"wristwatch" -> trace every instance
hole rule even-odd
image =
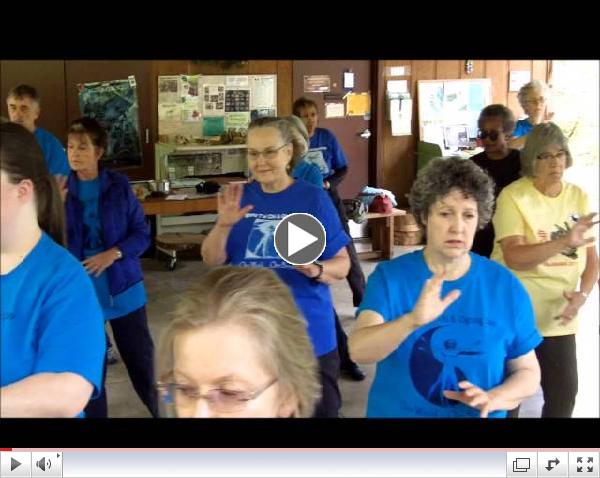
[[[116,256],[116,260],[119,260],[123,258],[123,254],[121,250],[117,248],[115,248]]]
[[[323,263],[317,260],[316,260],[312,263],[315,265],[319,267],[319,272],[317,276],[311,278],[317,282],[321,277],[323,274],[324,268]]]

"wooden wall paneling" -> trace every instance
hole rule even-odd
[[[292,115],[293,95],[293,62],[290,60],[281,60],[277,62],[276,68],[277,78],[277,109],[278,115],[283,116]]]
[[[486,77],[492,79],[492,103],[496,104],[497,103],[507,105],[508,75],[508,64],[506,60],[488,60],[486,63]]]
[[[461,64],[464,68],[464,60],[437,60],[436,71],[436,79],[456,79],[460,78],[460,72]]]
[[[468,79],[485,78],[485,72],[484,74],[485,66],[485,60],[473,60],[473,70],[471,74],[467,74],[465,70],[465,61],[461,61],[460,76],[461,79]]]

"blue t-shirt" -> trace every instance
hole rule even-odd
[[[323,186],[323,177],[318,167],[313,164],[301,159],[294,168],[292,172],[292,176],[296,179],[302,179],[320,188],[324,187]]]
[[[328,177],[337,170],[347,166],[347,161],[343,151],[336,138],[329,130],[322,128],[316,128],[314,135],[310,139],[309,150],[303,158],[306,161],[313,164],[319,168],[324,179]]]
[[[88,180],[79,180],[79,198],[83,205],[84,249],[84,256],[88,258],[105,251],[102,236],[102,229],[99,212],[100,179]],[[146,304],[147,298],[143,282],[139,282],[116,296],[111,296],[109,286],[107,270],[99,276],[90,275],[93,283],[106,320],[122,317],[140,308]]]
[[[517,358],[533,350],[543,340],[536,328],[531,300],[520,282],[507,268],[474,253],[469,253],[472,261],[469,271],[458,280],[443,282],[442,298],[455,289],[461,290],[461,296],[437,319],[413,332],[395,351],[377,364],[376,373],[369,395],[367,410],[367,417],[479,417],[480,412],[476,409],[443,396],[443,390],[459,390],[458,383],[464,379],[487,391],[501,384],[505,379],[507,361]],[[399,318],[414,308],[426,280],[432,276],[421,250],[379,264],[369,278],[364,299],[357,312],[371,310],[381,315],[386,322]],[[506,411],[494,411],[489,417],[506,417]]]
[[[517,120],[515,128],[512,134],[512,138],[518,138],[526,135],[530,133],[534,126],[530,123],[528,118],[521,120]]]
[[[50,173],[54,175],[61,175],[68,176],[70,172],[67,156],[63,147],[56,137],[47,131],[39,127],[36,127],[34,134],[41,148]]]
[[[319,259],[324,260],[330,259],[349,243],[350,239],[343,229],[338,215],[330,198],[324,190],[301,180],[297,180],[283,191],[276,193],[264,193],[259,183],[255,181],[245,185],[241,203],[242,208],[250,204],[255,208],[232,228],[226,246],[229,264],[251,267],[271,267],[289,287],[300,310],[308,322],[308,331],[317,357],[335,350],[336,342],[333,305],[330,289],[328,285],[309,278],[279,257],[274,246],[274,232],[279,222],[289,214],[301,212],[311,214],[322,222],[326,233],[326,247]]]
[[[102,372],[106,347],[103,316],[92,285],[80,263],[65,249],[53,241],[46,233],[42,233],[41,240],[17,267],[7,274],[0,276],[1,303],[0,340],[0,386],[5,386],[39,373],[56,373],[71,372],[83,377],[95,387],[93,397],[97,397],[102,381]]]

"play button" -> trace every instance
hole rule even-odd
[[[13,458],[11,456],[11,463],[10,468],[11,472],[15,470],[15,469],[21,465],[21,463]]]
[[[326,235],[325,230],[320,221],[310,214],[304,213],[295,213],[287,216],[279,222],[275,230],[274,242],[277,253],[283,260],[293,265],[301,265],[310,264],[320,257],[325,248],[326,242]]]

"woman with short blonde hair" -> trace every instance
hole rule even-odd
[[[158,372],[163,401],[171,400],[176,414],[182,417],[200,416],[241,417],[311,417],[319,394],[318,367],[307,332],[306,323],[285,284],[271,270],[225,266],[216,268],[204,275],[200,281],[190,287],[188,297],[177,309],[174,321],[168,326],[161,339],[158,357]],[[240,362],[236,358],[236,354],[245,350],[250,351]],[[203,346],[205,340],[211,340],[216,350]],[[202,396],[208,402],[204,408],[199,402]],[[203,387],[209,391],[200,396]]]

